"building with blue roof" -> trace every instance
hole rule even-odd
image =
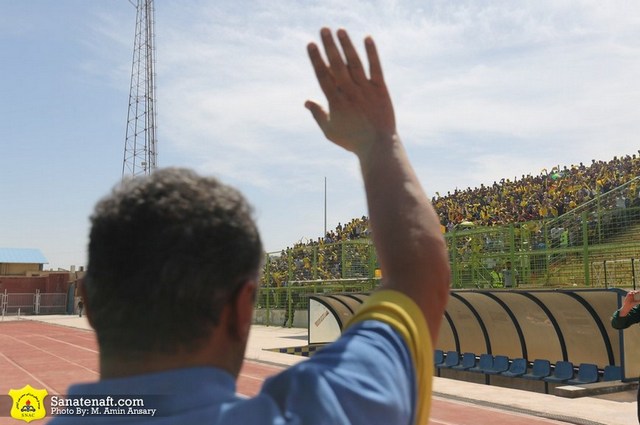
[[[25,275],[31,272],[36,272],[43,271],[44,267],[44,264],[48,264],[48,261],[39,249],[9,248],[0,248],[0,275],[8,276],[15,275]]]

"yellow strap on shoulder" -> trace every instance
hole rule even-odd
[[[409,297],[397,291],[391,290],[382,290],[372,294],[363,304],[346,326],[346,328],[354,324],[367,320],[377,320],[388,324],[398,331],[405,341],[411,354],[415,370],[417,387],[416,412],[416,425],[424,425],[428,423],[431,401],[433,369],[433,350],[429,330],[421,310]]]

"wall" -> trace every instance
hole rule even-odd
[[[69,284],[76,276],[67,272],[42,272],[40,276],[0,276],[0,292],[15,293],[34,293],[38,290],[42,293],[66,293]]]

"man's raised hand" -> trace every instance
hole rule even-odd
[[[340,28],[336,33],[344,57],[335,42],[331,32],[328,28],[322,28],[321,37],[328,63],[324,61],[316,44],[311,42],[308,46],[308,52],[319,83],[327,99],[329,111],[324,110],[318,103],[309,100],[304,104],[310,111],[326,137],[338,145],[359,155],[365,154],[374,143],[391,143],[396,134],[395,118],[392,103],[383,77],[382,70],[374,42],[370,36],[365,39],[365,47],[369,64],[369,79],[366,74],[361,61],[346,31]]]

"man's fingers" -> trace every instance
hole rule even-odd
[[[341,54],[335,42],[331,31],[327,28],[322,28],[321,33],[321,37],[325,50],[331,71],[333,75],[336,86],[338,87],[340,91],[347,93],[352,91],[352,86],[353,81]]]
[[[347,63],[348,69],[353,80],[359,85],[366,83],[366,75],[359,57],[347,33],[344,29],[340,29],[337,33],[338,39],[342,47]]]
[[[382,69],[376,47],[374,42],[372,38],[369,36],[365,38],[365,47],[369,63],[370,73],[370,78],[371,82],[377,85],[383,85],[384,81]]]
[[[328,122],[328,115],[326,111],[318,104],[309,100],[305,102],[305,106],[311,113],[317,123],[324,133],[325,129]]]
[[[324,61],[316,44],[315,43],[311,43],[306,47],[319,84],[323,92],[329,101],[333,100],[337,94],[336,85],[334,78]]]

